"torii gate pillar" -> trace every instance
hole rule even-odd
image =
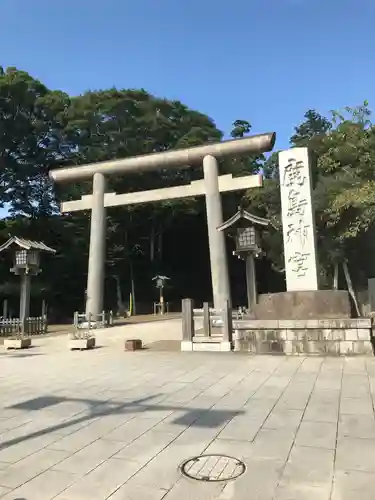
[[[218,227],[223,223],[223,216],[221,198],[219,189],[218,170],[218,164],[216,158],[212,156],[206,156],[203,160],[203,170],[204,174],[207,222],[208,232],[211,275],[214,308],[219,309],[223,308],[227,302],[231,307],[231,299],[227,258],[225,236],[223,232],[218,231]]]
[[[106,186],[106,179],[102,173],[95,173],[93,177],[93,186],[92,203],[90,227],[90,237],[87,284],[86,301],[86,316],[88,319],[90,314],[95,315],[99,314],[103,309],[103,295],[105,271],[106,237],[106,211],[104,203],[104,199]]]

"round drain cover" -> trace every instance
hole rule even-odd
[[[181,469],[182,474],[192,479],[203,481],[227,481],[236,479],[244,473],[246,469],[245,463],[235,458],[229,456],[214,454],[209,454],[191,458],[183,462]]]

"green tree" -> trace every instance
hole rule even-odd
[[[298,126],[294,128],[295,132],[290,139],[290,144],[295,147],[301,147],[308,146],[314,150],[319,141],[319,138],[323,138],[328,133],[332,127],[332,123],[326,118],[319,114],[316,110],[310,109],[304,115],[305,120]]]
[[[222,135],[210,118],[185,106],[181,102],[157,98],[143,90],[123,90],[111,89],[107,91],[89,92],[72,99],[66,114],[67,118],[61,138],[65,148],[69,153],[69,163],[79,164],[163,151],[174,148],[188,147],[221,139]],[[197,224],[204,224],[205,209],[203,199],[161,201],[154,204],[138,205],[109,210],[107,215],[108,235],[108,270],[112,280],[120,281],[121,289],[129,289],[130,275],[135,276],[137,288],[145,289],[147,281],[157,272],[163,272],[166,265],[164,254],[164,235],[175,228],[186,214],[194,215]],[[133,174],[109,178],[108,189],[117,193],[160,188],[182,184],[202,177],[202,169],[198,167]],[[71,186],[62,186],[57,193],[59,199],[76,198],[91,191],[91,182],[81,182]],[[176,250],[176,255],[172,263],[172,275],[180,264],[180,258],[189,246],[189,241],[180,242],[185,248]],[[134,255],[133,248],[142,248],[141,254]],[[184,259],[195,257],[190,255]]]
[[[319,222],[319,232],[324,253],[330,261],[334,259],[348,259],[349,263],[358,260],[355,255],[359,252],[360,244],[369,244],[369,238],[373,233],[375,225],[375,180],[375,129],[370,121],[371,112],[366,103],[355,108],[345,108],[343,112],[333,112],[333,118],[335,126],[329,134],[323,139],[317,164],[318,174],[318,180],[315,197]],[[363,286],[365,279],[375,271],[374,266],[371,261],[362,259],[362,263],[352,266],[353,278],[358,286]]]
[[[28,73],[12,68],[6,70],[0,69],[0,204],[8,203],[11,213],[20,213],[34,217],[51,214],[56,210],[53,193],[47,175],[48,169],[60,161],[58,131],[60,127],[59,120],[69,102],[68,96],[60,92],[51,92],[39,81],[31,77]]]
[[[305,115],[305,122],[295,128],[295,133],[291,139],[291,144],[297,146],[308,146],[317,159],[313,167],[313,172],[315,189],[313,194],[316,216],[319,256],[322,277],[325,281],[326,286],[332,286],[332,265],[337,260],[347,259],[351,265],[353,281],[359,286],[363,286],[368,276],[375,274],[375,266],[367,261],[358,262],[358,249],[370,244],[369,239],[373,234],[375,222],[375,129],[371,123],[371,112],[366,102],[361,106],[333,112],[331,122],[314,111],[308,111]],[[251,190],[246,194],[245,201],[254,212],[271,219],[274,225],[279,231],[279,235],[267,235],[269,256],[278,267],[282,267],[282,254],[280,189],[278,178],[275,174],[278,170],[276,153],[265,164],[266,177],[264,189]]]
[[[240,138],[249,133],[251,129],[251,126],[249,122],[245,120],[242,120],[238,119],[233,122],[233,128],[230,134],[232,138]]]

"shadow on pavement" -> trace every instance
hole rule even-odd
[[[221,410],[206,408],[184,408],[184,406],[177,406],[165,404],[152,404],[150,401],[164,394],[156,394],[133,401],[123,402],[116,402],[112,400],[105,400],[101,401],[81,398],[71,398],[52,396],[44,396],[28,400],[8,407],[10,409],[15,409],[25,411],[36,412],[67,402],[75,402],[87,404],[88,410],[84,415],[80,411],[76,417],[46,428],[21,436],[0,443],[0,450],[34,438],[40,437],[52,432],[57,432],[62,429],[90,420],[110,415],[120,415],[129,412],[144,413],[148,411],[182,411],[186,410],[184,414],[175,418],[171,423],[185,427],[216,428],[231,420],[236,416],[244,413],[241,411],[225,410]],[[170,396],[166,394],[166,399]]]
[[[0,356],[5,356],[15,358],[22,358],[27,357],[40,356],[44,355],[43,353],[27,352],[20,352],[18,353],[14,351],[10,352],[4,352],[0,353]]]

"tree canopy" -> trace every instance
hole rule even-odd
[[[27,73],[14,68],[0,69],[0,207],[8,209],[8,216],[0,222],[0,238],[3,243],[11,234],[41,240],[58,251],[56,256],[43,259],[43,273],[35,282],[33,293],[35,308],[41,297],[47,299],[56,318],[71,315],[74,310],[82,309],[86,284],[89,231],[89,213],[59,214],[60,200],[75,199],[91,191],[91,182],[54,186],[47,175],[51,168],[120,158],[219,141],[225,136],[212,119],[180,102],[154,96],[143,89],[107,89],[87,92],[78,96],[70,96],[63,92],[50,89]],[[361,256],[374,246],[375,196],[375,134],[368,102],[356,107],[332,111],[328,118],[313,109],[308,110],[290,138],[291,146],[307,146],[314,152],[314,196],[322,280],[326,287],[332,286],[332,265],[338,259],[347,259],[355,286],[361,288],[375,271],[372,261]],[[211,299],[207,230],[204,198],[172,200],[151,204],[111,208],[107,216],[106,308],[120,309],[132,291],[139,311],[151,309],[151,302],[158,297],[151,278],[158,273],[171,277],[166,299],[177,303],[181,297],[191,296],[199,301]],[[264,188],[223,195],[224,216],[229,218],[240,203],[256,214],[270,218],[277,230],[264,234],[264,245],[268,255],[259,264],[259,291],[279,291],[284,287],[280,201],[277,151],[267,158],[263,155],[223,161],[220,165],[220,172],[241,175],[263,172]],[[108,190],[119,193],[178,185],[202,178],[201,168],[182,168],[114,177],[109,180]],[[234,303],[244,304],[245,286],[242,263],[229,257]],[[2,258],[0,265],[0,296],[12,298],[15,294],[8,263]],[[235,118],[231,130],[225,132],[235,138],[251,133],[251,121]]]

